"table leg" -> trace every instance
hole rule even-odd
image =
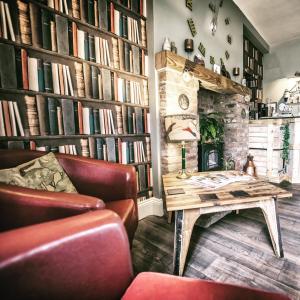
[[[174,274],[177,275],[182,276],[184,268],[186,258],[189,246],[191,236],[194,225],[197,219],[200,215],[200,209],[191,209],[189,210],[182,210],[176,211],[175,218],[175,222],[174,245],[174,259],[173,257]]]
[[[260,205],[264,215],[268,228],[274,250],[275,253],[277,257],[284,257],[282,245],[281,234],[279,219],[279,217],[277,213],[277,203],[276,198],[272,198],[272,199],[266,201],[262,201]]]

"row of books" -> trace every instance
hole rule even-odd
[[[146,35],[145,33],[146,29],[146,25],[144,20],[137,20],[128,16],[124,13],[119,10],[114,8],[114,4],[110,2],[110,31],[115,34],[122,37],[127,39],[133,42],[141,45],[146,47]]]
[[[40,95],[34,96],[25,95],[24,99],[26,108],[26,113],[27,121],[25,127],[29,129],[28,134],[32,136],[37,135],[45,136],[50,135],[64,135],[89,134],[87,135],[100,134],[106,135],[115,134],[139,134],[150,133],[150,116],[148,110],[137,107],[113,106],[110,108],[101,108],[82,106],[82,102],[76,102],[70,99],[66,99],[46,98]]]
[[[251,80],[247,80],[247,87],[252,88],[262,88],[262,80],[258,79],[253,79]]]
[[[12,41],[16,41],[14,29],[12,24],[12,20],[10,10],[8,3],[6,3],[2,1],[0,1],[0,17],[1,21],[0,26],[0,37],[4,38],[5,39],[11,39]]]
[[[17,102],[12,101],[0,100],[0,136],[23,136],[25,135],[23,126]]]

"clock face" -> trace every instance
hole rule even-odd
[[[189,108],[189,101],[188,97],[184,94],[181,94],[178,99],[178,103],[181,109],[186,110]]]

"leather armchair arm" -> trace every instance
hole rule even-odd
[[[0,183],[0,231],[7,230],[39,223],[62,218],[75,215],[92,210],[102,209],[106,206],[103,201],[94,197],[87,196],[79,194],[62,193],[43,191],[19,187]]]
[[[116,214],[108,210],[100,210],[72,217],[5,232],[0,234],[0,283],[0,293],[2,299],[112,299],[120,299],[133,278],[133,274],[129,249],[128,239],[122,222]]]
[[[136,172],[133,166],[124,165],[91,159],[78,156],[68,156],[61,154],[56,154],[59,161],[75,186],[79,193],[93,196],[101,198],[106,202],[109,201],[127,199],[133,199],[136,203],[137,193]]]

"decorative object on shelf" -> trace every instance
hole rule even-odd
[[[184,44],[185,53],[186,51],[188,54],[188,58],[190,58],[190,53],[194,51],[194,44],[193,39],[185,39]]]
[[[223,142],[224,134],[224,121],[222,113],[213,112],[208,114],[202,113],[200,115],[200,132],[201,138],[200,142],[203,144],[204,143],[212,143],[217,144]]]
[[[221,68],[221,74],[226,77],[230,79],[231,79],[230,73],[227,71],[223,60],[224,59],[220,58]]]
[[[198,54],[195,54],[194,58],[194,62],[198,64],[203,66],[204,68],[205,66],[205,62],[203,58],[202,58],[200,54],[196,53]]]
[[[231,170],[235,170],[235,161],[233,159],[231,154],[227,155],[224,159],[224,163],[223,164],[224,168],[226,171]]]
[[[176,55],[177,53],[177,47],[175,46],[175,42],[171,42],[171,52],[175,53]]]
[[[186,7],[192,11],[193,9],[193,0],[186,0]]]
[[[216,64],[213,64],[213,72],[218,73],[216,74],[221,74],[221,66]]]
[[[289,144],[290,135],[289,122],[280,128],[283,130],[283,148],[282,152],[283,166],[283,171],[286,173],[287,170],[286,169],[288,164],[289,158],[289,148],[290,142]]]
[[[189,104],[190,102],[188,97],[186,96],[188,95],[182,94],[181,94],[178,99],[178,103],[181,109],[183,110],[187,110],[189,108]]]
[[[223,0],[220,0],[218,5],[216,0],[214,3],[210,2],[209,4],[209,8],[210,8],[213,14],[212,20],[210,24],[210,29],[212,33],[212,35],[215,35],[217,29],[217,25],[219,10],[222,6],[223,4]]]
[[[245,102],[249,102],[250,100],[250,95],[246,95],[244,98]]]
[[[203,57],[205,57],[206,51],[206,50],[203,44],[202,45],[201,41],[198,47],[198,49]]]
[[[253,160],[254,157],[253,156],[249,154],[247,157],[247,161],[243,168],[243,172],[248,175],[250,176],[257,177],[256,172],[256,167]]]
[[[225,23],[225,25],[229,25],[231,21],[229,17],[226,17],[224,21]]]
[[[300,80],[298,80],[295,84],[290,90],[287,89],[286,88],[282,97],[279,101],[278,104],[278,108],[280,112],[280,113],[287,114],[285,113],[290,113],[292,110],[291,106],[287,103],[299,103],[300,95]],[[297,73],[296,71],[295,75],[295,77]]]
[[[245,109],[243,108],[241,111],[241,115],[242,119],[246,119],[247,114]]]
[[[189,26],[191,33],[193,37],[197,34],[196,28],[194,22],[192,18],[188,18],[190,19],[187,19],[187,22]]]
[[[243,86],[247,86],[247,81],[245,77],[243,77],[241,83]]]
[[[210,56],[210,64],[214,65],[215,63],[215,58],[212,56]]]
[[[225,56],[227,60],[230,58],[230,55],[228,51],[226,49],[225,54]]]
[[[187,173],[186,166],[186,150],[185,143],[200,140],[200,134],[198,130],[199,126],[198,121],[196,115],[188,114],[182,114],[178,115],[169,115],[165,116],[165,125],[167,141],[177,143],[181,142],[182,162],[182,168],[177,176],[177,178],[181,179],[185,179],[190,177],[191,175]]]
[[[232,73],[234,77],[238,77],[240,74],[240,68],[238,67],[234,67]]]
[[[231,46],[232,42],[232,37],[229,33],[227,36],[227,41]]]
[[[163,42],[162,50],[169,51],[171,51],[171,45],[170,41],[168,37],[165,37],[164,44]]]

